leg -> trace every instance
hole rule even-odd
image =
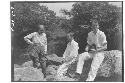
[[[39,54],[38,52],[39,58],[40,67],[38,68],[42,68],[42,72],[44,75],[45,78],[46,74],[46,70],[45,72],[46,68],[46,60],[44,56],[43,58],[44,53],[40,52]]]
[[[41,65],[42,71],[42,72],[44,75],[45,78],[46,76],[46,61],[42,61]]]
[[[82,69],[83,69],[84,62],[87,58],[88,57],[89,58],[90,57],[88,53],[89,52],[86,52],[79,55],[79,60],[78,60],[76,72],[80,74],[82,73]]]
[[[57,74],[60,78],[61,75],[62,77],[63,75],[68,68],[67,66],[69,65],[66,63],[62,63],[64,64],[60,65],[59,69],[57,70]]]
[[[102,53],[97,53],[94,57],[92,62],[90,71],[88,75],[88,77],[86,81],[94,81],[95,78],[97,73],[98,69],[100,66],[104,58],[104,54]]]
[[[30,55],[30,57],[33,62],[33,67],[36,68],[37,66],[37,69],[40,65],[39,60],[38,53],[36,49],[36,46],[32,46],[32,48],[29,53]]]
[[[33,62],[33,66],[34,68],[38,68],[39,64],[39,62],[38,57],[30,56],[30,57]]]

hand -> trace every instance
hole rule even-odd
[[[66,58],[65,57],[64,62],[68,62],[69,60],[69,58]]]
[[[95,49],[91,49],[91,51],[97,51]]]
[[[96,51],[92,50],[88,52],[94,54],[98,52],[95,50]]]
[[[34,45],[34,43],[32,42],[28,43],[31,45]]]
[[[85,51],[88,51],[89,49],[88,45],[85,49]]]

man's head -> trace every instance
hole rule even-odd
[[[41,34],[45,32],[44,25],[38,25],[38,33]]]
[[[74,33],[70,32],[71,33],[67,34],[67,38],[70,43],[74,38]]]
[[[94,19],[93,21],[92,19],[92,27],[91,27],[93,32],[96,33],[99,27],[98,21]]]

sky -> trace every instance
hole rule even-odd
[[[40,3],[40,5],[43,5],[48,7],[49,9],[54,11],[54,13],[55,11],[57,16],[61,16],[63,14],[59,11],[62,9],[65,9],[70,10],[71,9],[73,4],[75,3],[72,2],[68,2],[70,3]]]
[[[54,11],[54,13],[55,11],[57,16],[62,16],[63,15],[60,11],[61,9],[65,9],[70,10],[71,9],[73,4],[75,3],[73,2],[68,2],[66,3],[40,3],[40,5],[43,5],[48,7],[49,9]],[[111,4],[115,5],[119,7],[122,7],[122,2],[108,2]]]

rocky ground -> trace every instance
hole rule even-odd
[[[59,77],[56,77],[56,72],[59,67],[60,64],[61,66],[62,58],[63,57],[58,57],[57,55],[53,54],[52,55],[48,55],[47,57],[49,60],[50,61],[47,66],[46,71],[46,78],[44,78],[44,76],[42,72],[42,69],[39,69],[33,68],[32,61],[30,61],[26,62],[21,65],[14,64],[14,81],[79,81],[78,80],[71,78],[75,71],[76,67],[76,65],[77,61],[71,65],[72,66],[68,69],[67,74],[59,79],[56,79]],[[105,58],[98,71],[97,77],[96,77],[95,81],[120,81],[118,82],[122,81],[122,52],[120,51],[115,50],[111,51],[105,51]],[[87,74],[89,71],[91,63],[91,60],[87,60],[89,61],[86,61],[84,67],[83,65],[83,70],[80,81],[85,81],[86,77],[87,79]]]

